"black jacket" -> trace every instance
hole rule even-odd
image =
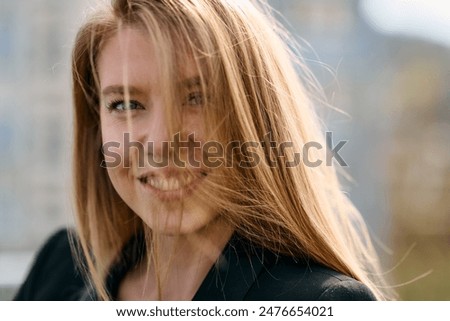
[[[366,286],[356,280],[308,260],[297,260],[287,257],[277,256],[268,252],[254,247],[237,237],[233,237],[224,249],[222,257],[219,263],[212,267],[192,300],[289,300],[304,301],[327,300],[375,300],[374,295]],[[16,295],[14,300],[78,300],[95,299],[95,295],[91,294],[74,262],[66,230],[62,230],[51,237],[39,252],[28,276]],[[129,262],[125,264],[118,264],[112,271],[111,276],[107,282],[110,293],[115,297],[119,285],[128,268]],[[123,250],[130,252],[130,245]]]

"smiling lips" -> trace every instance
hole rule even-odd
[[[181,198],[190,194],[199,181],[208,175],[202,171],[198,173],[191,173],[188,175],[176,175],[162,176],[151,174],[145,174],[138,177],[138,179],[143,186],[148,189],[155,194],[160,198],[164,200],[172,200]]]

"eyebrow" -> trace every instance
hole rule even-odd
[[[143,95],[144,91],[139,88],[135,86],[113,85],[105,87],[102,91],[102,95],[105,96],[112,94],[117,94],[124,95],[127,90],[130,95]],[[182,87],[193,88],[191,87],[199,86],[201,82],[200,76],[195,76],[181,81],[180,83]]]
[[[126,91],[131,95],[136,95],[143,94],[142,90],[134,86],[113,85],[112,85],[108,86],[102,90],[102,95],[105,96],[112,94],[119,94],[123,95]]]
[[[201,80],[200,76],[196,76],[189,78],[182,81],[181,80],[181,85],[184,87],[190,88],[192,87],[199,86],[201,84]]]

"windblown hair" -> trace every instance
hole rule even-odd
[[[277,149],[270,148],[269,138],[278,145],[282,142],[293,142],[293,150],[299,151],[306,142],[314,141],[326,146],[323,133],[303,80],[299,76],[298,71],[307,69],[297,61],[287,34],[271,15],[270,8],[263,3],[247,0],[117,0],[98,9],[81,28],[77,36],[73,52],[74,133],[74,171],[75,197],[79,240],[85,258],[88,275],[100,299],[110,299],[104,283],[110,267],[120,254],[122,248],[132,235],[146,229],[145,224],[125,203],[114,189],[105,168],[100,166],[103,159],[99,110],[101,103],[97,71],[97,59],[104,43],[124,27],[138,28],[153,42],[162,71],[161,82],[169,101],[180,70],[187,56],[194,59],[203,87],[208,94],[204,115],[209,139],[215,139],[221,142],[267,142],[257,154],[263,159],[269,160],[279,156]],[[218,212],[240,235],[255,244],[280,254],[299,258],[306,257],[337,271],[361,281],[371,289],[378,299],[390,298],[380,270],[378,259],[361,216],[342,191],[334,167],[324,165],[312,167],[301,162],[296,166],[289,166],[284,162],[277,162],[277,166],[238,166],[240,160],[245,160],[250,156],[235,149],[232,156],[238,160],[233,167],[217,171],[222,177],[220,184],[211,179],[201,194],[216,206]],[[312,159],[324,159],[324,150],[316,150],[316,154],[310,154]],[[175,120],[175,109],[167,111]]]

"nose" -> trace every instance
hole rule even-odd
[[[146,149],[147,155],[155,161],[160,162],[168,158],[169,144],[170,141],[169,136],[169,129],[166,112],[164,105],[159,99],[152,104],[151,109],[142,120],[142,136],[145,140]]]
[[[136,116],[133,121],[132,128],[133,135],[135,140],[142,144],[144,157],[139,159],[139,163],[145,162],[145,166],[156,167],[164,167],[169,165],[170,139],[170,130],[167,119],[165,105],[162,99],[154,99],[147,109]]]
[[[153,100],[151,105],[144,112],[140,113],[134,118],[132,131],[135,141],[137,141],[144,147],[143,158],[138,158],[139,164],[143,163],[147,166],[160,168],[163,167],[185,167],[187,163],[187,158],[193,156],[188,153],[195,153],[195,148],[199,147],[200,143],[188,141],[190,137],[184,129],[185,123],[189,123],[189,117],[185,120],[183,112],[178,113],[176,109],[169,106],[171,103],[163,100],[159,98]]]

